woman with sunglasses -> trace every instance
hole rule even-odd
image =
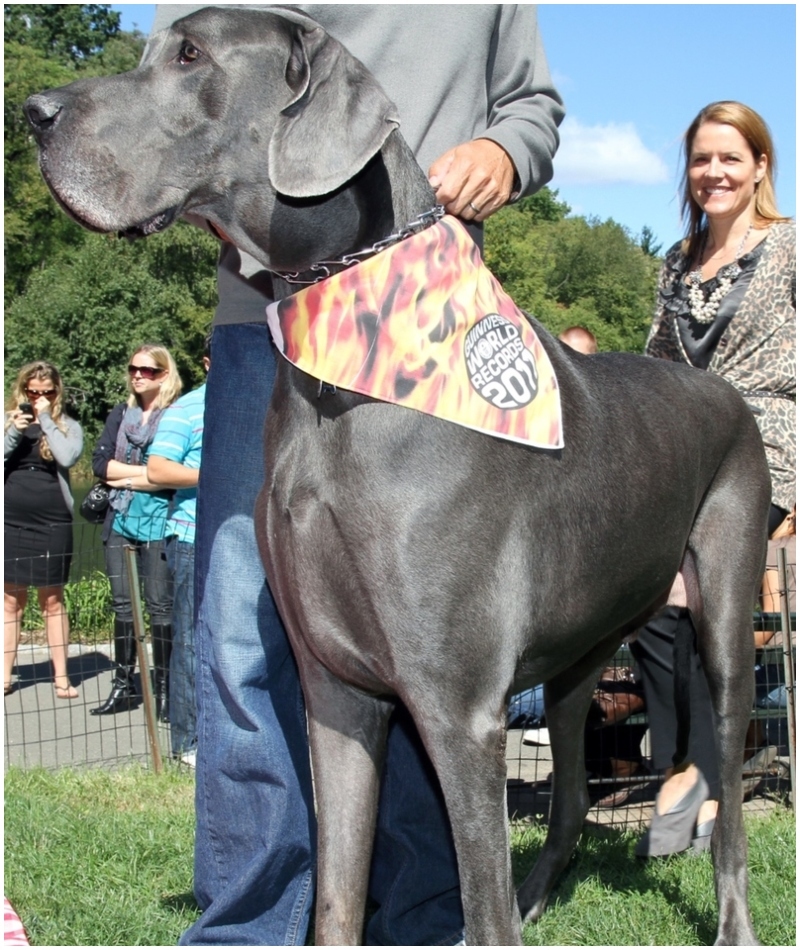
[[[116,668],[110,695],[102,705],[90,711],[94,715],[112,714],[131,708],[137,701],[134,679],[136,653],[131,596],[125,562],[124,547],[134,545],[152,631],[154,682],[157,715],[161,721],[168,722],[168,675],[171,646],[171,618],[172,602],[171,579],[165,556],[165,536],[171,491],[158,490],[147,478],[147,457],[163,412],[180,394],[182,385],[174,360],[166,348],[158,344],[144,344],[133,353],[127,368],[128,400],[112,409],[93,455],[92,465],[95,475],[111,487],[110,502],[102,532],[107,572],[110,579],[115,620],[114,635]]]
[[[83,445],[83,435],[80,425],[63,411],[64,389],[59,371],[47,361],[37,361],[22,367],[13,386],[5,417],[4,448],[5,487],[4,494],[4,531],[5,553],[4,602],[5,645],[4,694],[12,692],[12,673],[20,637],[22,617],[30,586],[37,589],[53,666],[56,698],[74,700],[79,695],[68,679],[67,666],[69,627],[64,601],[64,587],[68,578],[73,548],[73,498],[70,490],[69,469],[79,459]]]

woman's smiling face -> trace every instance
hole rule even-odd
[[[756,184],[766,171],[766,155],[756,160],[747,141],[737,129],[730,125],[707,121],[699,127],[692,144],[689,168],[689,179],[693,198],[704,211],[709,219],[730,217],[736,219],[755,205]]]

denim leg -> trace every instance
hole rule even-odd
[[[417,945],[453,945],[463,937],[464,925],[455,850],[447,814],[438,779],[424,749],[410,714],[399,706],[390,724],[386,766],[383,777],[370,882],[370,896],[379,907],[367,925],[366,945],[412,946]]]
[[[544,714],[544,688],[541,684],[512,696],[508,703],[507,714],[507,728],[529,728],[540,722]]]
[[[197,723],[195,691],[194,602],[194,544],[181,541],[173,537],[167,542],[167,558],[173,580],[172,644],[169,675],[171,748],[173,756],[179,756],[194,749],[197,741]]]
[[[253,508],[263,480],[263,423],[274,380],[274,358],[266,325],[218,326],[212,340],[213,363],[208,378],[195,557],[197,622],[195,630],[198,733],[196,796],[195,895],[204,913],[181,937],[181,945],[303,945],[312,899],[315,827],[305,714],[296,666],[264,576],[254,533]]]

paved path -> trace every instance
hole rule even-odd
[[[68,667],[71,680],[80,693],[79,697],[73,701],[57,700],[52,682],[52,673],[47,649],[33,644],[22,644],[19,649],[14,691],[5,698],[5,765],[56,767],[95,765],[115,767],[134,761],[149,762],[149,749],[143,706],[111,716],[91,716],[89,710],[101,704],[109,695],[112,680],[111,645],[102,643],[90,646],[71,645]],[[164,755],[168,753],[168,726],[159,726],[159,737]]]

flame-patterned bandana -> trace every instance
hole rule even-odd
[[[552,365],[533,328],[486,267],[467,231],[455,218],[445,217],[438,223],[372,257],[268,307],[267,318],[277,348],[291,363],[315,378],[350,391],[431,414],[484,433],[541,448],[556,449],[563,447],[561,408],[558,385]]]

